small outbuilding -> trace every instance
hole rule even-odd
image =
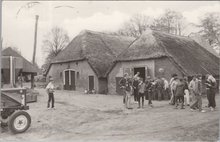
[[[3,49],[2,52],[2,61],[1,68],[2,84],[11,84],[13,87],[18,82],[18,78],[21,74],[24,78],[24,76],[33,76],[37,75],[37,72],[39,69],[27,60],[21,55],[16,51],[14,50],[10,47]]]

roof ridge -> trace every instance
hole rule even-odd
[[[122,35],[112,34],[107,32],[97,31],[90,30],[86,29],[85,29],[83,30],[78,34],[81,35],[86,33],[97,34],[102,34],[110,36],[118,37],[123,38],[135,38],[133,37]]]
[[[170,36],[178,38],[183,38],[187,39],[192,40],[189,36],[179,35],[174,34],[170,33],[167,33],[163,31],[156,30],[152,30],[152,31],[160,34],[164,34]]]

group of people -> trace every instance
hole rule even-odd
[[[148,75],[145,81],[140,76],[139,78],[140,73],[138,72],[132,79],[126,72],[123,78],[119,82],[120,87],[122,88],[123,94],[123,102],[127,109],[132,109],[131,104],[131,97],[134,96],[134,101],[138,103],[138,108],[144,107],[144,101],[148,99],[148,105],[153,108],[152,102],[152,98],[156,91],[159,100],[165,93],[169,96],[170,100],[169,104],[175,105],[176,110],[180,106],[181,109],[184,109],[184,106],[190,106],[190,109],[193,111],[197,109],[201,112],[206,112],[202,108],[202,75],[194,75],[192,79],[189,83],[187,77],[180,77],[176,74],[172,74],[170,82],[163,78],[157,79],[151,79]],[[207,107],[209,107],[211,111],[214,111],[216,106],[215,98],[215,94],[217,86],[216,79],[211,75],[207,73],[205,81],[205,87],[207,95],[208,103]],[[54,90],[55,88],[53,82],[53,77],[49,77],[49,82],[46,88],[48,95],[48,103],[47,107],[50,108],[50,103],[52,104],[51,108],[54,108]]]
[[[183,106],[189,106],[192,111],[196,110],[197,109],[201,112],[205,112],[202,108],[202,87],[204,86],[202,83],[202,75],[197,75],[193,76],[192,80],[189,82],[187,77],[178,77],[178,75],[177,74],[173,74],[171,78],[170,82],[169,82],[164,78],[151,79],[148,75],[146,79],[144,82],[143,78],[139,77],[140,73],[138,72],[133,76],[135,77],[131,77],[126,73],[125,73],[123,78],[119,81],[120,88],[122,89],[123,93],[123,104],[124,102],[126,108],[128,109],[132,109],[131,104],[131,99],[133,95],[134,97],[134,102],[138,102],[138,108],[144,107],[144,100],[148,100],[148,105],[152,107],[153,107],[152,103],[152,99],[156,93],[159,101],[160,99],[167,95],[170,100],[169,104],[176,106],[173,108],[178,109],[179,106],[181,110],[186,108]],[[215,79],[212,75],[208,74],[207,73],[205,82],[208,102],[208,106],[211,110],[212,111],[214,110],[216,106],[215,101],[215,92],[217,85],[217,83]]]
[[[202,75],[194,75],[191,81],[188,84],[187,78],[179,78],[175,73],[170,80],[171,96],[170,103],[171,105],[175,105],[175,108],[179,108],[178,107],[180,103],[181,109],[184,109],[184,104],[191,107],[189,108],[193,111],[198,109],[200,112],[204,112],[206,111],[202,109],[202,96],[203,86],[202,79]],[[212,75],[208,74],[206,76],[205,82],[205,86],[208,102],[208,106],[212,112],[215,108],[216,107],[215,98],[215,92],[217,85],[217,83],[215,79]]]
[[[152,93],[155,89],[156,85],[156,82],[148,76],[146,81],[143,80],[143,78],[139,77],[140,72],[137,72],[137,73],[133,78],[129,77],[127,73],[125,73],[123,78],[119,81],[120,88],[122,89],[123,93],[123,103],[124,103],[126,108],[128,109],[132,109],[131,104],[131,96],[134,96],[134,101],[137,102],[138,102],[138,108],[144,107],[144,100],[147,99],[148,99],[148,105],[152,107],[153,107],[152,102]]]

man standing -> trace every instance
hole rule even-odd
[[[141,107],[140,103],[141,105],[141,101],[142,101],[142,109],[144,106],[144,95],[146,87],[146,85],[143,81],[143,78],[140,78],[140,82],[138,86],[138,91],[139,91],[138,96],[137,100],[138,98],[138,103],[139,107],[137,108],[140,108]]]
[[[48,103],[47,108],[50,109],[50,101],[52,104],[52,108],[54,108],[54,91],[55,87],[53,83],[53,79],[51,76],[49,79],[49,82],[46,88],[46,90],[48,94]]]
[[[123,104],[125,104],[126,91],[125,91],[127,79],[128,79],[128,75],[126,72],[123,77],[119,82],[120,88],[122,89],[123,97]]]
[[[206,78],[206,84],[205,82],[206,86],[206,87],[208,102],[208,107],[212,110],[210,111],[214,111],[214,110],[216,106],[215,97],[215,95],[216,81],[214,77],[212,75],[208,74],[206,76],[207,80]]]
[[[149,106],[153,107],[152,103],[152,99],[155,83],[154,85],[154,80],[149,78],[148,79],[145,84],[146,84],[146,90],[148,97],[148,104]]]
[[[164,92],[164,83],[162,79],[160,78],[159,77],[156,81],[156,87],[158,99],[158,101],[161,101],[164,97],[163,98]]]
[[[194,109],[198,108],[200,112],[204,112],[206,111],[202,110],[202,95],[201,97],[202,93],[202,88],[201,77],[199,76],[195,77],[197,76],[194,76],[192,81],[190,83],[189,89],[190,88],[192,93],[194,94],[195,98],[195,99],[191,106],[190,105],[191,110],[196,110]]]
[[[174,95],[176,88],[177,81],[176,83],[177,78],[177,74],[173,74],[169,84],[170,86],[171,94],[170,103],[168,104],[175,105],[175,93]]]
[[[169,99],[169,85],[168,81],[164,78],[162,78],[164,86],[163,85],[164,91],[163,93],[165,94],[163,94],[164,98],[165,99]]]
[[[175,92],[175,101],[176,107],[174,108],[178,108],[179,103],[181,103],[181,109],[184,109],[183,105],[184,101],[184,83],[182,78],[178,79],[177,78],[177,83],[175,89],[176,87]]]
[[[188,86],[187,77],[184,77],[184,82],[183,80],[184,84],[184,95],[185,93],[184,98],[186,98],[186,101],[184,101],[186,106],[189,106],[190,104],[189,90]]]
[[[134,94],[134,100],[135,102],[139,100],[137,99],[138,97],[138,87],[139,81],[139,77],[135,77],[133,82]]]
[[[125,107],[128,109],[132,109],[131,106],[131,101],[132,91],[133,87],[132,89],[132,83],[131,79],[127,78],[125,84],[125,95],[126,93],[125,100]]]

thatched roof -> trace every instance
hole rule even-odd
[[[121,36],[112,35],[104,33],[96,32],[92,31],[84,30],[70,42],[70,43],[58,56],[54,58],[52,64],[64,62],[69,62],[83,60],[87,60],[91,67],[94,71],[98,77],[106,77],[108,70],[113,66],[114,62],[118,55],[128,47],[134,40],[134,38]]]
[[[214,48],[210,46],[212,45],[209,45],[208,41],[203,37],[199,34],[197,33],[192,33],[188,36],[195,41],[200,45],[205,48],[205,49],[213,54],[218,57],[219,57],[218,53],[213,49]]]
[[[140,60],[157,58],[164,57],[168,57],[181,68],[183,73],[187,75],[193,75],[198,73],[203,74],[210,73],[214,75],[218,75],[219,73],[219,58],[209,52],[192,39],[188,38],[189,37],[177,36],[173,35],[156,31],[153,31],[149,30],[140,37],[128,48],[118,57],[117,61],[127,61]]]
[[[22,72],[30,73],[34,73],[36,74],[39,69],[36,67],[22,56],[10,47],[6,48],[2,51],[2,56],[9,56],[20,57],[23,61],[23,65]]]

